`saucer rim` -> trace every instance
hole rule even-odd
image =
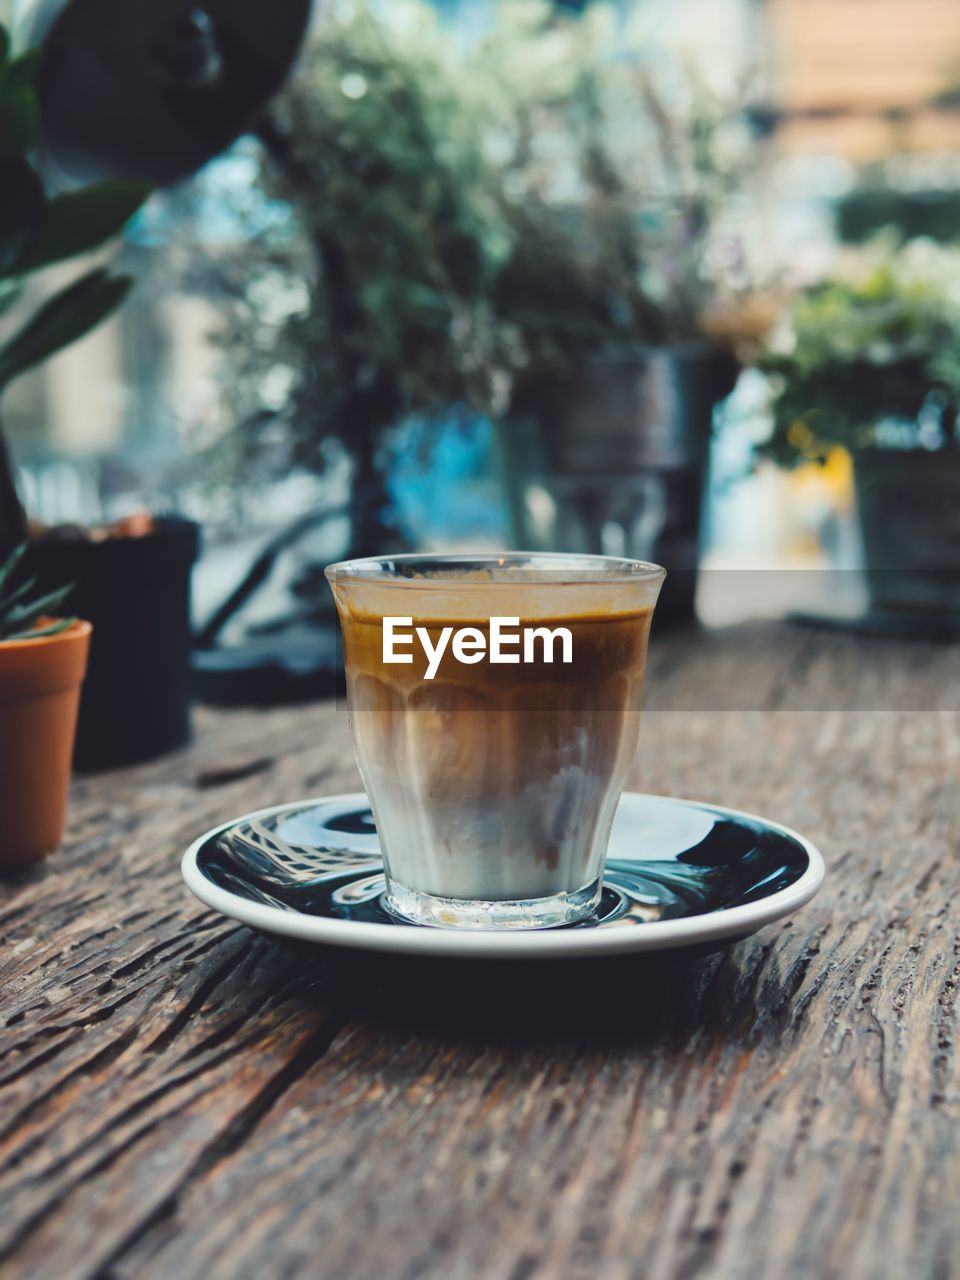
[[[181,874],[189,891],[205,906],[249,926],[271,934],[321,944],[372,951],[515,959],[653,952],[745,936],[799,909],[813,898],[824,882],[826,867],[821,853],[811,841],[791,828],[751,813],[712,803],[632,791],[625,795],[655,804],[678,804],[756,823],[796,841],[807,856],[807,867],[795,883],[756,901],[698,915],[651,922],[629,929],[462,930],[348,920],[310,915],[245,899],[215,884],[200,871],[197,858],[205,843],[231,827],[312,805],[369,802],[365,792],[350,792],[299,800],[263,808],[216,825],[192,842],[181,859]]]

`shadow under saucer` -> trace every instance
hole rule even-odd
[[[328,949],[330,971],[337,998],[357,1014],[382,1024],[423,1032],[440,1032],[470,1039],[549,1040],[556,1042],[640,1042],[661,1037],[666,1028],[695,1015],[704,986],[709,985],[731,944],[622,956],[533,960],[447,958],[438,963],[437,957]]]

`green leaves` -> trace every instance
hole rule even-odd
[[[21,636],[28,633],[36,635],[35,624],[43,618],[53,618],[72,590],[72,585],[31,600],[27,600],[6,610],[0,605],[0,638],[7,639]],[[71,620],[58,620],[61,626],[70,625]],[[31,591],[36,582],[32,580],[26,585]],[[52,634],[48,626],[41,634]]]
[[[34,82],[41,53],[36,49],[11,59],[9,33],[0,25],[0,310],[15,298],[21,278],[48,266],[97,249],[118,234],[149,195],[150,188],[141,182],[109,181],[48,199],[27,155],[37,139],[38,111]],[[85,335],[118,307],[130,289],[130,279],[95,269],[52,297],[0,350],[0,391],[14,377]]]
[[[37,117],[36,99],[32,87],[35,59],[30,57],[10,60],[10,42],[7,30],[0,25],[0,194],[0,273],[6,272],[23,250],[38,222],[44,205],[44,192],[38,177],[26,159],[26,153],[35,140]]]
[[[0,600],[4,599],[4,593],[9,589],[9,585],[18,566],[26,552],[28,546],[24,542],[13,550],[4,564],[0,565]]]
[[[101,268],[89,273],[52,297],[0,351],[0,391],[14,378],[80,338],[98,325],[120,305],[131,287],[132,281],[129,277],[112,275]]]
[[[139,209],[150,194],[150,187],[144,183],[118,180],[94,185],[78,191],[63,194],[47,202],[37,228],[27,241],[21,253],[7,270],[6,274],[22,275],[82,253],[92,251],[119,234],[132,215]]]
[[[76,618],[54,619],[41,626],[36,625],[41,619],[53,617],[73,589],[72,584],[31,600],[30,595],[36,584],[36,578],[31,578],[15,589],[10,587],[27,548],[23,543],[11,553],[5,564],[0,567],[0,642],[25,638],[40,638],[55,635],[71,626]]]
[[[937,407],[960,401],[960,252],[919,239],[900,244],[880,236],[837,274],[796,297],[790,312],[791,346],[766,357],[761,366],[771,376],[773,433],[760,451],[785,465],[822,455],[834,443],[855,450],[882,439],[892,429],[910,439],[926,403],[928,432],[945,429]]]
[[[143,182],[109,181],[47,199],[39,178],[29,162],[28,153],[37,140],[38,106],[34,83],[41,52],[34,49],[11,60],[9,34],[0,26],[0,225],[0,276],[19,276],[97,248],[120,233],[131,216],[141,207],[151,191]]]
[[[11,58],[11,40],[8,30],[0,23],[0,95],[10,91],[18,91],[33,85],[39,63],[41,50],[37,49],[29,50]]]
[[[12,62],[8,64],[3,84],[5,88],[18,90],[33,86],[40,61],[41,49],[31,49],[21,54]]]
[[[11,281],[0,279],[0,318],[11,307],[18,301],[21,295],[21,287],[20,282],[11,280]]]
[[[11,634],[0,637],[0,642],[25,639],[37,639],[51,637],[68,629],[79,620],[74,617],[58,619],[41,627],[29,625],[22,629]]]
[[[31,53],[11,60],[9,33],[0,25],[0,158],[20,157],[35,143],[38,119],[37,103],[33,85],[37,64],[37,56]]]
[[[38,112],[36,99],[31,87],[10,88],[6,80],[0,87],[0,157],[11,157],[20,155],[34,145],[37,132]]]
[[[45,199],[41,181],[26,161],[19,157],[5,159],[0,156],[0,275],[9,274],[13,264],[23,252],[42,215]]]

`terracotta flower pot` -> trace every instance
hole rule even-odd
[[[78,622],[55,636],[0,642],[0,862],[0,874],[14,872],[40,860],[59,846],[63,831],[81,683],[85,674],[92,627],[86,622]]]

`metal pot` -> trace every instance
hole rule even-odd
[[[854,455],[854,473],[870,604],[874,612],[910,616],[921,624],[926,620],[956,618],[956,632],[960,635],[960,451],[902,450],[867,448]]]
[[[569,378],[527,389],[519,405],[520,412],[536,423],[540,461],[537,480],[553,501],[554,514],[548,529],[541,532],[541,541],[554,549],[625,554],[656,561],[667,567],[668,575],[657,611],[658,624],[692,620],[700,544],[701,514],[714,406],[733,389],[739,369],[731,353],[697,341],[668,347],[638,347],[626,351],[598,354],[585,360]]]

